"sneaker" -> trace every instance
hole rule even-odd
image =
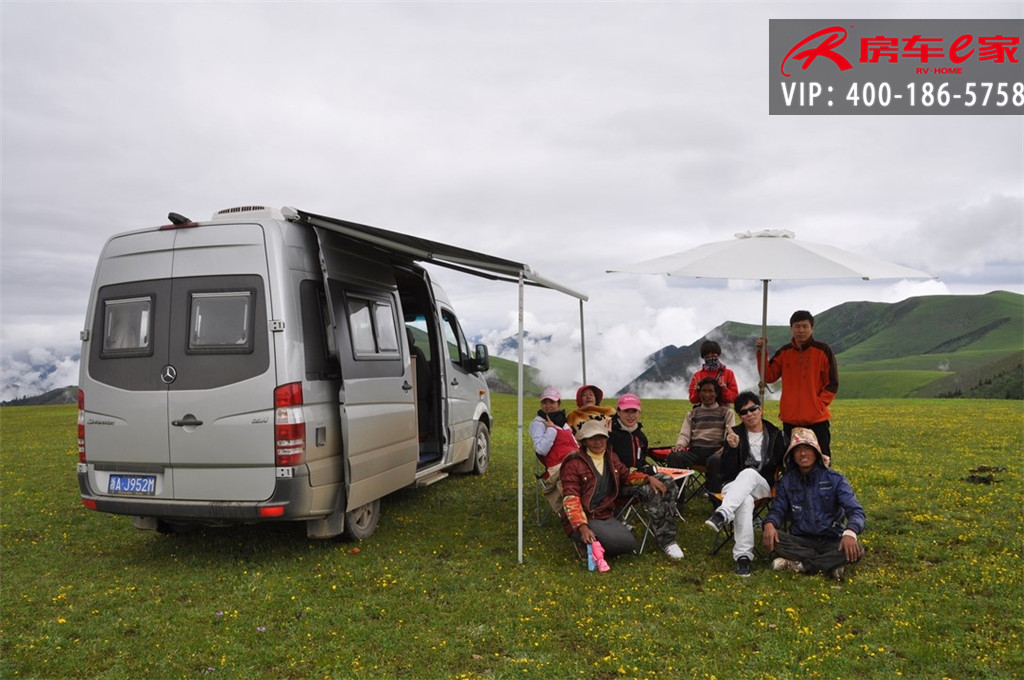
[[[678,560],[684,558],[684,553],[678,545],[677,543],[673,542],[663,548],[663,550],[667,556],[674,560]]]
[[[804,569],[802,564],[794,560],[778,557],[772,562],[772,569],[775,571],[792,571],[798,573],[802,573]]]
[[[736,560],[735,569],[735,575],[742,577],[751,577],[751,559],[745,556],[741,556]]]
[[[829,571],[829,577],[836,581],[842,581],[844,576],[845,569],[843,565],[835,567]]]
[[[704,523],[710,528],[717,533],[722,531],[727,526],[727,521],[724,515],[719,511],[717,511]]]

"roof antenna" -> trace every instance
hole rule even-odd
[[[185,217],[180,214],[173,212],[168,213],[168,218],[174,225],[181,225],[186,224],[191,222],[191,220]]]

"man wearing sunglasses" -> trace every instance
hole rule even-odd
[[[733,557],[735,562],[735,573],[742,577],[750,577],[754,543],[753,513],[755,501],[770,496],[786,451],[786,439],[781,430],[770,422],[764,420],[759,397],[747,390],[737,396],[733,406],[742,421],[727,433],[725,446],[720,454],[719,473],[724,482],[721,506],[705,523],[717,533],[732,521],[734,529]]]

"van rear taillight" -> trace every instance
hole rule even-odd
[[[77,428],[78,438],[78,452],[79,462],[86,463],[85,425],[84,406],[84,394],[83,390],[79,389],[77,394],[78,412]]]
[[[276,388],[274,393],[275,411],[275,466],[280,467],[289,467],[301,464],[304,459],[306,440],[304,416],[302,405],[303,401],[301,383],[290,383]]]

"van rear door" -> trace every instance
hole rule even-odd
[[[168,362],[176,374],[168,387],[167,419],[169,448],[176,499],[239,501],[260,501],[272,496],[276,483],[274,460],[274,392],[276,385],[270,325],[266,245],[262,227],[257,224],[219,224],[214,226],[178,230],[175,248]]]
[[[173,232],[141,232],[114,237],[107,242],[96,276],[96,295],[93,308],[81,387],[85,397],[84,425],[93,487],[100,493],[133,495],[139,493],[164,498],[173,498],[173,480],[167,471],[170,461],[167,433],[167,386],[160,378],[167,363],[171,290],[170,280],[174,237]]]

